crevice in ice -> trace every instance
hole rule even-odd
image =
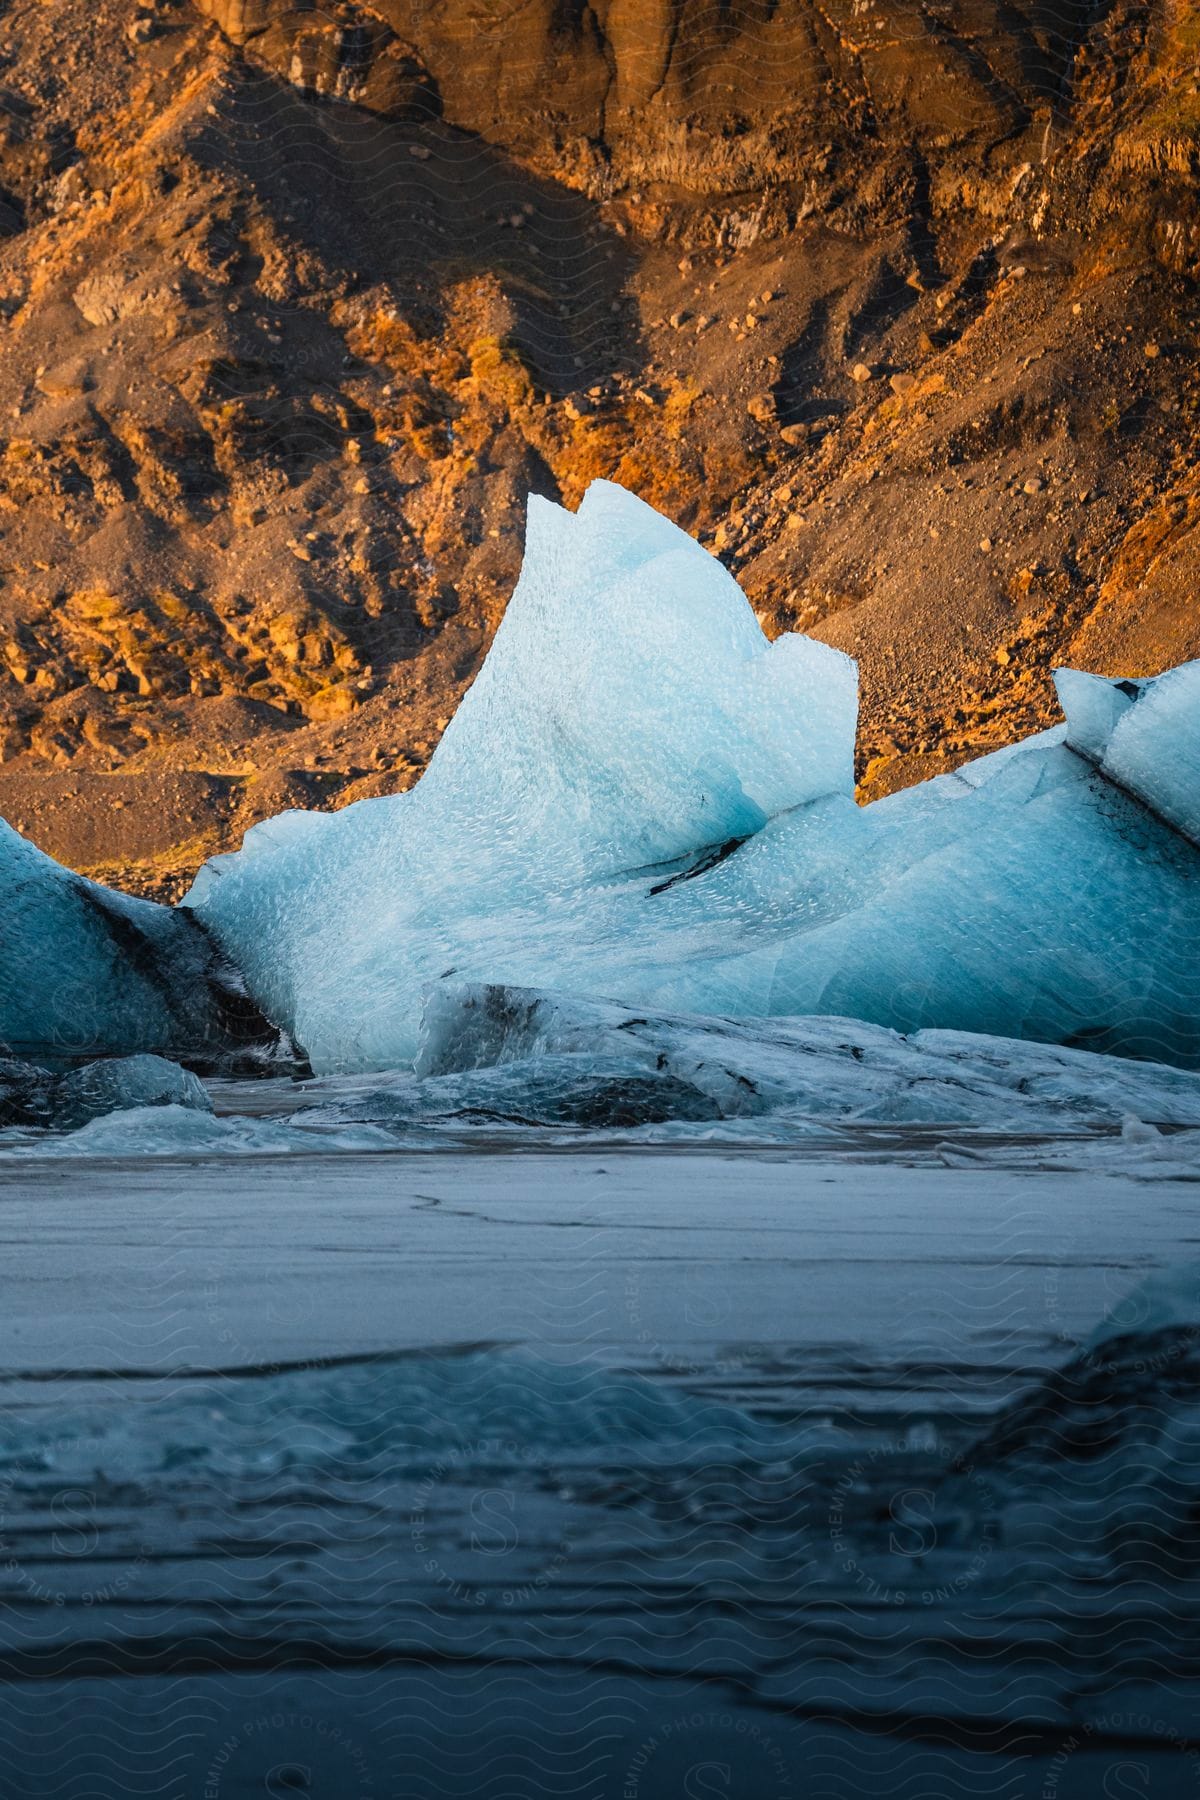
[[[723,843],[700,852],[696,861],[689,867],[679,871],[649,888],[649,895],[655,896],[666,892],[678,885],[702,875],[717,867],[750,840],[746,834],[728,839]]]

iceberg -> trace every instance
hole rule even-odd
[[[864,808],[854,798],[856,667],[841,652],[794,634],[769,642],[731,574],[684,533],[620,487],[596,481],[575,513],[532,498],[522,575],[490,652],[419,783],[409,792],[327,813],[287,812],[251,830],[239,852],[206,863],[181,907],[168,908],[109,891],[62,868],[6,826],[0,826],[0,1049],[52,1062],[152,1052],[201,1066],[258,1056],[280,1030],[302,1047],[318,1074],[416,1067],[428,997],[447,984],[545,991],[681,1016],[859,1019],[905,1035],[938,1029],[1084,1048],[1196,1067],[1200,1057],[1200,662],[1149,679],[1117,680],[1059,670],[1065,724]],[[657,1111],[667,1090],[641,1073],[627,1107]],[[621,1071],[595,1077],[619,1114]]]
[[[1059,671],[1066,724],[864,808],[853,798],[856,668],[836,650],[793,634],[769,643],[733,577],[692,539],[621,488],[596,481],[575,514],[531,498],[523,572],[487,659],[419,783],[407,794],[363,801],[335,814],[288,812],[248,832],[241,851],[206,863],[183,904],[238,968],[262,1013],[294,1035],[320,1072],[414,1066],[426,993],[440,982],[492,982],[690,1014],[854,1017],[907,1033],[935,1027],[1077,1046],[1195,1066],[1200,1047],[1200,663],[1134,683]]]
[[[597,481],[575,515],[532,497],[523,572],[487,660],[414,790],[328,814],[287,813],[249,832],[240,853],[206,863],[185,901],[242,971],[268,1017],[290,1021],[317,1068],[382,1067],[412,1060],[424,985],[448,972],[561,986],[563,973],[592,991],[643,986],[661,965],[720,955],[729,933],[721,911],[678,901],[682,885],[759,835],[768,821],[836,793],[852,808],[856,673],[849,658],[795,635],[769,644],[732,576],[688,536],[618,487]]]
[[[175,1063],[154,1055],[140,1054],[130,1057],[99,1060],[67,1072],[58,1080],[54,1094],[54,1126],[71,1131],[115,1112],[154,1107],[181,1107],[211,1114],[212,1103],[198,1076]]]
[[[159,1052],[204,1064],[224,1060],[271,1042],[277,1035],[258,1014],[238,975],[195,914],[120,894],[70,872],[0,821],[0,1047],[17,1055],[68,1062],[83,1057]]]

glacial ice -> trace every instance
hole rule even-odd
[[[716,954],[729,933],[724,922],[666,898],[672,879],[719,858],[775,817],[836,790],[852,805],[855,671],[842,654],[796,636],[769,645],[732,577],[687,536],[620,489],[598,481],[575,514],[531,498],[525,567],[487,660],[415,790],[327,815],[285,815],[249,832],[241,853],[206,864],[186,901],[239,965],[269,1017],[291,1021],[316,1067],[385,1066],[412,1058],[422,986],[447,971],[546,982],[568,970],[594,991],[615,980],[641,985],[660,962]],[[667,904],[646,904],[656,887]]]
[[[136,1106],[112,1111],[71,1130],[36,1133],[0,1130],[0,1154],[26,1161],[101,1158],[198,1158],[369,1153],[396,1148],[395,1138],[374,1126],[337,1123],[301,1114],[293,1123],[249,1116],[226,1118],[177,1102]]]
[[[490,654],[415,789],[328,815],[289,813],[253,829],[240,852],[206,864],[185,902],[238,966],[265,1015],[292,1032],[320,1071],[412,1065],[424,991],[439,980],[505,982],[692,1014],[855,1016],[908,1032],[934,1027],[1029,1038],[1194,1064],[1200,1060],[1200,663],[1137,683],[1059,672],[1067,724],[864,808],[853,800],[855,669],[838,651],[794,635],[768,643],[733,578],[694,541],[619,487],[594,482],[575,515],[531,499],[524,570]]]
[[[168,909],[114,893],[69,873],[5,826],[0,828],[0,1048],[62,1061],[85,1055],[155,1051],[213,1062],[277,1027],[298,1041],[320,1073],[414,1066],[425,998],[441,984],[486,983],[608,1000],[654,1012],[748,1018],[851,1017],[910,1034],[933,1028],[1057,1043],[1196,1066],[1200,1057],[1200,662],[1152,679],[1114,681],[1064,669],[1057,676],[1066,724],[864,808],[853,799],[856,669],[839,651],[792,634],[769,644],[732,576],[690,538],[622,489],[597,481],[575,513],[531,499],[523,574],[488,657],[415,789],[331,814],[288,812],[253,829],[239,853],[206,863],[182,908]]]
[[[1200,849],[1200,660],[1173,669],[1146,685],[1138,704],[1120,717],[1106,745],[1100,767],[1103,773],[1144,803]]]
[[[786,1436],[731,1404],[672,1391],[646,1377],[604,1366],[574,1366],[517,1348],[448,1356],[381,1357],[265,1374],[225,1385],[184,1383],[201,1391],[155,1393],[143,1406],[103,1397],[72,1413],[63,1402],[53,1419],[16,1408],[0,1414],[0,1472],[19,1462],[50,1468],[65,1481],[102,1479],[115,1486],[185,1469],[193,1476],[264,1478],[282,1475],[336,1483],[371,1479],[428,1478],[431,1467],[445,1466],[443,1478],[469,1477],[474,1459],[538,1480],[560,1455],[601,1463],[619,1451],[647,1467],[702,1467],[708,1458],[807,1442],[819,1434],[790,1425]]]
[[[82,1055],[167,1051],[202,1061],[240,1051],[264,1022],[255,1021],[239,982],[193,914],[117,893],[68,871],[0,821],[0,1048],[19,1054],[67,1060]]]
[[[142,1053],[127,1057],[99,1059],[59,1073],[21,1059],[0,1059],[0,1128],[72,1131],[115,1112],[154,1108],[176,1108],[211,1113],[212,1103],[198,1076],[173,1062],[153,1054]]]
[[[1123,1173],[1141,1180],[1195,1179],[1200,1166],[1200,1072],[1055,1046],[932,1029],[904,1036],[883,1026],[837,1018],[726,1019],[653,1012],[531,990],[446,982],[433,988],[423,1018],[415,1070],[216,1084],[220,1107],[236,1115],[213,1117],[209,1095],[192,1074],[148,1056],[97,1064],[59,1078],[38,1070],[25,1077],[24,1111],[9,1075],[18,1065],[0,1064],[0,1152],[21,1157],[242,1156],[476,1147],[482,1143],[543,1148],[548,1142],[787,1147],[835,1160],[891,1154],[952,1165]]]
[[[57,1082],[53,1097],[55,1126],[71,1130],[116,1111],[141,1108],[175,1106],[210,1113],[213,1106],[198,1076],[173,1062],[155,1055],[140,1054],[125,1058],[97,1060],[67,1072]]]
[[[728,1019],[660,1013],[532,990],[445,983],[432,991],[423,1016],[416,1071],[426,1092],[456,1079],[463,1097],[467,1080],[509,1071],[532,1087],[540,1067],[575,1062],[581,1070],[622,1063],[682,1084],[707,1102],[709,1118],[760,1120],[763,1142],[770,1142],[772,1122],[986,1126],[995,1131],[1062,1133],[1108,1130],[1135,1116],[1171,1130],[1200,1127],[1200,1072],[1056,1046],[930,1028],[905,1036],[885,1027],[847,1018]],[[343,1109],[346,1117],[373,1118],[359,1100]]]
[[[41,1126],[50,1123],[53,1115],[52,1095],[55,1078],[50,1071],[22,1059],[2,1057],[0,1061],[0,1128],[15,1126]]]

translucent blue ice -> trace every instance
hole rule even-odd
[[[67,870],[0,821],[0,1050],[66,1060],[89,1054],[166,1050],[202,1059],[227,1053],[233,1046],[227,1008],[238,1003],[238,980],[192,915],[106,889]]]
[[[250,831],[241,852],[206,864],[186,901],[239,966],[265,1014],[294,1033],[320,1070],[398,1066],[413,1061],[424,992],[438,980],[503,982],[696,1013],[854,1016],[906,1031],[938,1026],[1200,1062],[1200,782],[1200,664],[1151,681],[1118,683],[1061,672],[1067,725],[863,809],[853,799],[855,668],[838,651],[794,635],[768,643],[733,578],[691,539],[620,488],[596,482],[575,515],[532,499],[523,572],[491,651],[419,784],[407,795],[363,801],[335,815],[288,813]]]
[[[238,963],[270,1017],[291,1019],[318,1067],[388,1066],[412,1057],[423,985],[446,972],[549,982],[568,969],[593,990],[644,979],[632,970],[719,951],[727,940],[725,921],[668,896],[647,907],[648,892],[761,831],[771,818],[837,790],[852,809],[856,679],[853,663],[833,649],[793,635],[769,644],[731,575],[687,536],[621,489],[598,481],[576,515],[531,498],[524,571],[484,667],[451,723],[424,777],[410,794],[361,803],[335,815],[286,814],[249,832],[241,853],[205,865],[187,900]]]
[[[1200,848],[1200,661],[1174,668],[1146,686],[1136,705],[1119,719],[1108,741],[1101,764],[1102,772],[1138,798]]]

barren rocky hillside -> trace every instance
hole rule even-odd
[[[477,666],[515,579],[528,490],[574,502],[592,476],[612,476],[680,520],[733,568],[770,632],[800,627],[854,652],[863,667],[862,791],[877,795],[1052,719],[1055,662],[1140,674],[1200,653],[1200,309],[1200,15],[1188,0],[597,0],[355,0],[321,6],[237,0],[8,0],[0,28],[0,812],[66,862],[143,891],[176,893],[200,859],[282,805],[332,804],[410,784]]]

